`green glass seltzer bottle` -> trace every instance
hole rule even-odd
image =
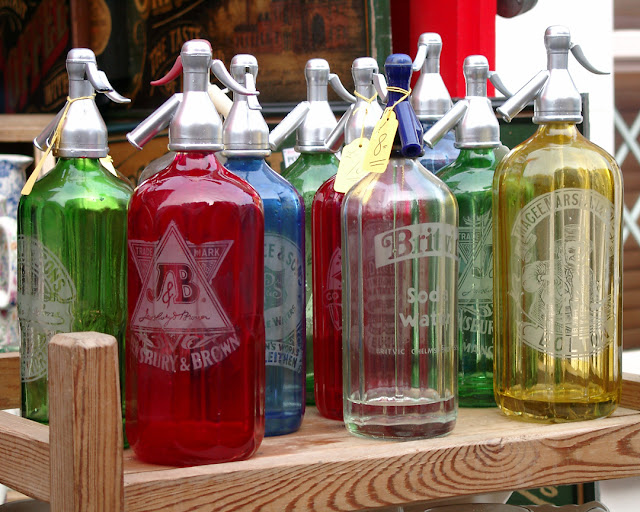
[[[487,58],[478,54],[465,58],[463,69],[466,82],[466,97],[458,102],[452,109],[425,133],[424,140],[431,148],[454,127],[456,132],[455,146],[461,150],[455,162],[435,172],[437,176],[447,184],[457,199],[459,210],[459,241],[458,245],[459,269],[457,308],[458,376],[459,405],[463,407],[478,407],[495,406],[493,386],[493,281],[492,204],[492,185],[494,173],[497,164],[496,149],[501,147],[499,125],[487,95],[487,78],[491,80],[505,95],[510,96],[495,74],[489,71]]]
[[[18,305],[21,331],[21,362],[22,416],[46,424],[49,418],[47,351],[48,342],[57,332],[96,331],[116,336],[122,357],[126,322],[126,243],[127,205],[132,192],[131,184],[121,179],[109,164],[100,161],[108,155],[106,127],[94,101],[95,91],[103,93],[111,100],[122,104],[129,101],[113,90],[104,73],[98,70],[94,53],[88,49],[72,49],[68,54],[66,64],[69,77],[69,98],[64,108],[34,143],[39,149],[49,148],[58,159],[56,166],[36,182],[37,173],[23,190],[18,209]],[[121,386],[124,371],[121,363]]]

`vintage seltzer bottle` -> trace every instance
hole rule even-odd
[[[418,49],[412,68],[414,72],[420,71],[420,75],[416,82],[411,94],[410,101],[416,115],[420,121],[425,132],[435,124],[452,106],[451,98],[440,73],[440,59],[442,48],[442,39],[438,33],[422,33],[418,40]],[[447,133],[431,148],[427,144],[423,145],[424,153],[419,159],[420,163],[431,172],[435,172],[454,161],[458,155],[459,150],[455,145],[455,136],[452,130]]]
[[[90,49],[78,48],[69,51],[66,63],[69,80],[69,94],[66,105],[44,131],[33,142],[40,149],[50,151],[58,158],[57,166],[33,184],[39,173],[38,166],[23,191],[18,210],[18,305],[21,333],[22,416],[44,423],[48,423],[47,357],[48,341],[57,333],[80,331],[96,331],[112,335],[117,339],[122,362],[126,322],[126,229],[127,207],[132,191],[131,185],[119,177],[111,165],[103,159],[108,156],[107,129],[94,100],[97,91],[119,104],[130,101],[114,91],[103,72],[98,69],[94,53]]]
[[[265,329],[264,322],[264,220],[260,196],[248,183],[223,168],[214,154],[223,148],[221,120],[207,92],[210,68],[229,88],[250,96],[250,108],[260,108],[253,92],[239,85],[228,74],[221,61],[213,60],[209,41],[192,40],[185,43],[173,69],[159,83],[165,83],[183,73],[183,93],[176,94],[126,137],[138,148],[169,125],[169,150],[177,153],[172,163],[137,187],[129,207],[128,271],[129,315],[126,354],[127,369],[126,426],[131,447],[139,458],[157,464],[190,465],[245,459],[257,451],[264,434]]]
[[[342,337],[342,265],[341,210],[345,191],[336,191],[336,176],[332,176],[318,189],[312,204],[313,287],[314,369],[315,397],[318,410],[325,418],[343,420]],[[367,144],[375,126],[382,114],[382,109],[377,100],[377,94],[373,81],[379,71],[377,61],[369,56],[355,59],[352,65],[352,73],[357,100],[346,112],[325,142],[333,151],[339,151],[344,140],[343,164],[347,148],[353,147],[357,158],[361,153],[361,147]]]
[[[495,149],[501,146],[499,125],[487,95],[487,81],[490,75],[488,61],[484,56],[474,55],[465,59],[463,69],[466,82],[466,97],[458,102],[444,117],[425,133],[424,140],[427,145],[435,146],[439,138],[455,127],[456,145],[460,152],[455,162],[439,170],[436,175],[448,185],[455,196],[459,207],[459,240],[458,245],[459,267],[457,314],[457,335],[459,356],[458,375],[459,405],[471,407],[495,406],[493,387],[493,253],[492,230],[492,183],[497,160]]]
[[[342,88],[336,75],[331,73],[328,62],[323,59],[315,58],[307,61],[304,72],[307,84],[307,101],[301,103],[289,113],[279,125],[272,130],[269,139],[271,149],[276,150],[292,132],[296,129],[296,141],[295,150],[301,154],[296,161],[284,170],[282,176],[290,182],[303,197],[305,214],[306,336],[306,395],[308,404],[314,404],[313,363],[313,303],[311,277],[312,273],[311,263],[312,257],[311,209],[313,198],[319,187],[328,179],[336,174],[339,162],[333,151],[325,146],[325,140],[338,123],[327,100],[329,82],[343,99],[351,103],[355,102],[355,98]]]
[[[248,182],[259,194],[263,202],[265,221],[264,256],[264,305],[266,344],[265,432],[267,436],[285,434],[296,431],[300,426],[305,407],[305,288],[304,239],[304,208],[301,197],[293,186],[268,166],[264,159],[271,154],[268,141],[269,130],[260,110],[249,108],[248,96],[235,91],[233,105],[223,125],[225,167]],[[238,83],[250,90],[254,90],[258,67],[257,59],[251,55],[237,55],[231,60],[230,73]]]
[[[412,62],[407,55],[395,54],[386,58],[385,69],[389,82],[387,107],[381,121],[391,118],[394,111],[399,123],[389,161],[382,173],[373,172],[365,177],[348,192],[343,202],[343,317],[344,421],[348,430],[354,434],[372,437],[397,439],[433,437],[446,434],[453,428],[457,414],[456,304],[458,219],[456,200],[447,186],[416,160],[422,153],[422,128],[407,100]],[[376,155],[379,148],[392,142],[374,133],[370,145]]]
[[[515,148],[498,164],[493,185],[495,388],[497,403],[506,414],[532,420],[554,422],[590,419],[610,415],[619,403],[621,389],[622,307],[621,273],[622,269],[621,230],[623,199],[621,172],[613,157],[580,134],[575,126],[582,121],[580,96],[567,69],[569,50],[586,69],[597,72],[585,59],[579,46],[572,44],[569,29],[552,25],[545,32],[548,66],[497,110],[508,121],[535,97],[533,122],[541,125],[533,137]]]

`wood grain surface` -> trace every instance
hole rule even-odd
[[[20,366],[20,356],[17,352],[10,353],[0,353],[0,409],[8,409],[19,408],[21,405]]]
[[[49,479],[49,430],[47,426],[0,411],[0,482],[15,490],[41,500],[48,501],[50,492]]]
[[[123,456],[118,383],[117,350],[114,338],[91,332],[55,336],[49,348],[50,428],[0,412],[0,481],[30,496],[51,501],[53,512],[126,510],[132,512],[173,511],[279,511],[283,510],[344,511],[508,490],[584,482],[640,475],[640,412],[636,409],[640,404],[640,377],[626,374],[623,386],[623,405],[612,417],[593,421],[550,425],[523,422],[506,417],[496,409],[460,409],[457,426],[449,436],[430,440],[398,442],[357,438],[346,433],[342,423],[321,418],[315,408],[308,408],[301,430],[291,435],[265,439],[256,456],[248,461],[184,468],[170,468],[141,463],[128,449]]]
[[[51,507],[52,512],[111,512],[122,510],[122,452],[123,448],[117,343],[113,336],[92,332],[60,334],[53,337],[49,344],[49,389]]]
[[[430,440],[399,442],[359,439],[347,434],[341,423],[322,419],[314,408],[308,408],[301,431],[291,435],[266,439],[255,457],[247,461],[197,467],[168,469],[139,463],[128,451],[125,455],[125,510],[130,511],[280,511],[284,510],[341,511],[490,492],[624,477],[640,474],[640,412],[621,408],[612,418],[577,423],[549,425],[527,423],[504,417],[497,409],[461,409],[457,426],[449,436]]]

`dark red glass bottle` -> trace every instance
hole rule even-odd
[[[320,414],[330,419],[343,420],[342,349],[342,286],[341,243],[341,207],[345,194],[334,191],[335,176],[328,180],[318,189],[312,204],[312,247],[313,253],[312,266],[313,292],[314,300],[313,305],[315,396],[316,404]]]
[[[139,186],[131,200],[128,218],[129,257],[128,264],[128,300],[129,320],[126,353],[126,426],[129,442],[138,457],[149,462],[177,465],[193,465],[249,458],[259,447],[264,433],[265,336],[263,312],[263,256],[264,220],[260,198],[253,188],[220,165],[212,152],[179,153],[168,167]]]

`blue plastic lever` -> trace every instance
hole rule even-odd
[[[423,154],[422,140],[423,132],[422,125],[418,120],[407,96],[403,101],[395,105],[397,101],[403,97],[403,93],[389,90],[388,94],[387,107],[394,107],[398,122],[398,134],[401,145],[401,152],[405,157],[414,158]],[[388,86],[409,90],[412,71],[412,60],[407,54],[393,54],[388,56],[385,62],[385,71],[387,78]]]

